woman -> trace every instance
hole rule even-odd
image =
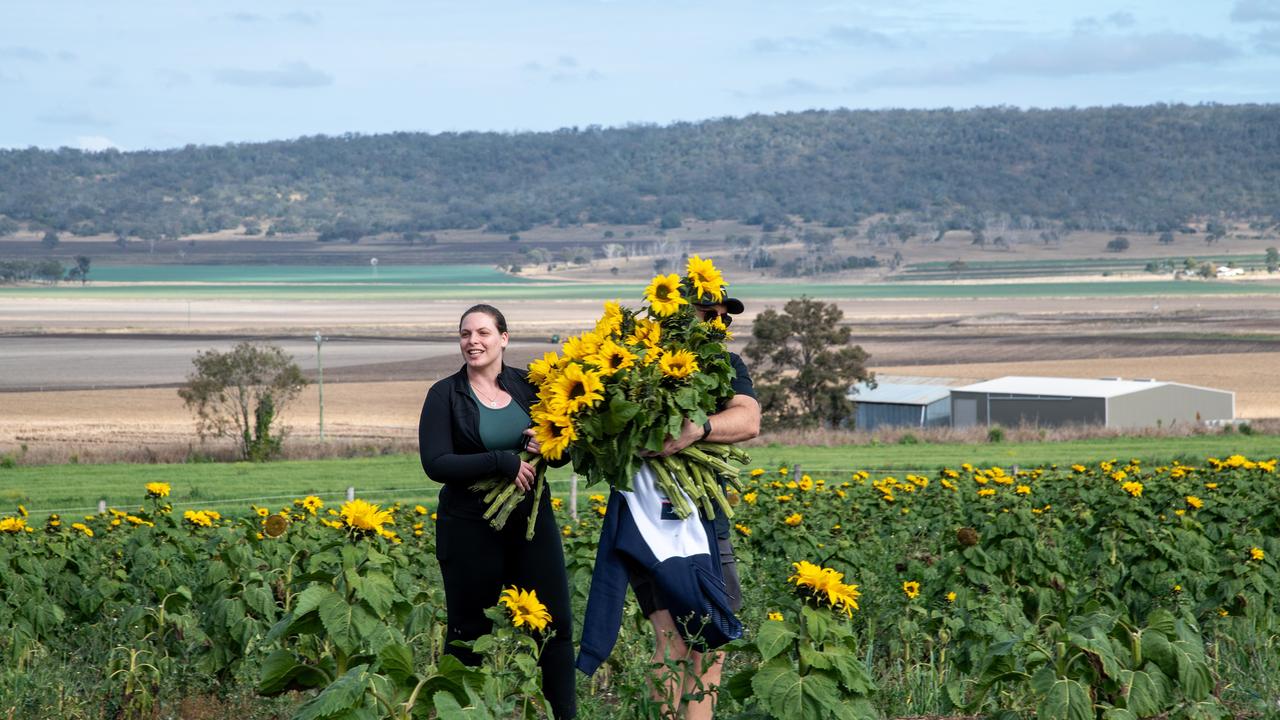
[[[571,604],[560,534],[551,508],[550,493],[543,493],[533,540],[525,540],[533,493],[527,493],[502,530],[494,530],[482,516],[485,509],[481,494],[471,488],[476,481],[497,477],[514,483],[521,492],[531,490],[535,469],[517,455],[523,447],[536,452],[538,447],[531,435],[529,409],[536,401],[536,391],[522,371],[504,365],[502,356],[509,340],[505,317],[496,308],[481,304],[468,309],[460,319],[459,342],[465,364],[458,372],[433,384],[426,397],[419,424],[420,459],[428,477],[444,484],[439,497],[436,550],[446,594],[448,652],[472,666],[479,662],[478,655],[452,645],[453,640],[471,641],[492,630],[484,611],[497,603],[502,589],[513,586],[534,590],[553,618],[546,632],[555,632],[542,651],[543,691],[558,720],[576,716]]]

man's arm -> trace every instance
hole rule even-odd
[[[708,416],[712,427],[705,440],[720,443],[736,443],[759,436],[761,416],[760,406],[756,399],[747,395],[735,395],[728,402],[723,410]],[[703,439],[704,428],[686,419],[679,437],[668,438],[660,456],[669,456]]]

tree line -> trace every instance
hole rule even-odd
[[[1155,105],[1139,107],[1036,110],[997,108],[962,110],[813,111],[656,126],[593,127],[534,133],[466,133],[317,136],[284,141],[137,152],[21,149],[0,152],[0,236],[25,225],[39,231],[161,240],[233,228],[254,234],[315,233],[321,240],[357,242],[363,236],[392,232],[419,238],[435,230],[479,228],[508,236],[538,225],[574,225],[587,222],[678,227],[684,219],[736,220],[768,230],[797,218],[835,228],[849,227],[874,214],[908,215],[926,229],[898,222],[874,228],[886,236],[983,227],[983,217],[1000,214],[1021,226],[1130,232],[1166,232],[1197,218],[1257,218],[1280,223],[1280,105]]]

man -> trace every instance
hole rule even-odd
[[[663,665],[669,660],[677,661],[684,669],[683,677],[668,677],[664,672],[653,692],[655,699],[669,704],[662,717],[679,717],[682,695],[701,693],[701,699],[683,704],[683,717],[691,719],[712,717],[723,666],[724,654],[718,651],[703,653],[690,649],[678,632],[672,615],[665,607],[651,577],[633,573],[631,584],[641,608],[654,627],[656,646],[652,662]],[[735,443],[756,437],[760,430],[761,412],[746,365],[736,353],[730,353],[730,361],[736,372],[732,385],[734,393],[701,427],[686,419],[680,436],[667,439],[660,456],[671,455],[699,441]],[[730,538],[730,524],[723,512],[716,510],[715,527],[724,579],[734,613],[741,609],[741,587]],[[702,320],[709,322],[718,318],[726,325],[732,324],[732,316],[743,312],[743,303],[734,297],[712,304],[694,304]]]

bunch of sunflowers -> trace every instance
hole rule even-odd
[[[667,438],[679,436],[686,419],[700,426],[722,401],[732,396],[734,373],[725,343],[732,336],[720,318],[702,322],[693,306],[724,300],[726,282],[712,262],[696,256],[689,258],[685,275],[656,275],[645,291],[645,305],[637,312],[612,301],[605,303],[603,314],[591,331],[568,338],[559,352],[549,352],[529,366],[529,378],[538,388],[538,400],[531,412],[543,459],[555,461],[569,454],[576,472],[587,477],[588,485],[602,481],[626,491],[642,462],[648,462],[679,518],[694,511],[686,496],[709,517],[718,505],[729,517],[733,515],[718,478],[737,480],[738,469],[731,462],[747,462],[746,454],[730,445],[700,442],[668,457],[641,457],[640,452],[660,453]],[[521,498],[510,483],[482,486],[491,522],[499,528]],[[528,533],[531,537],[537,506],[545,481],[539,466]]]

